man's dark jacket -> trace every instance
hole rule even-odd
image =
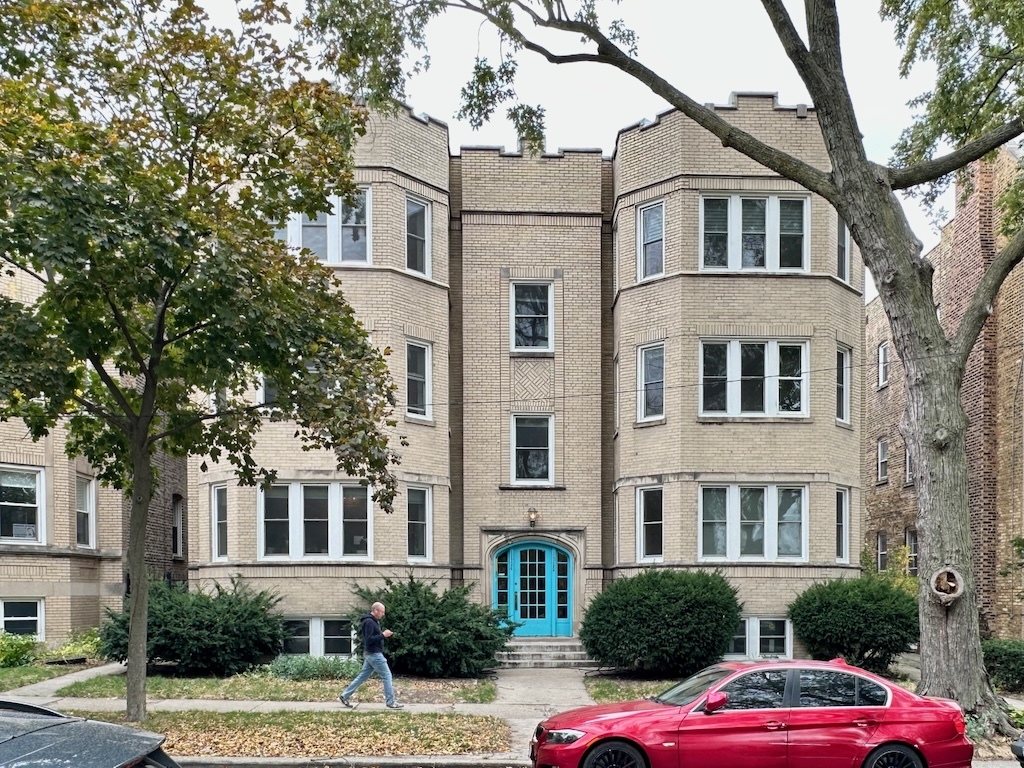
[[[364,654],[377,653],[383,653],[383,645],[384,637],[382,629],[378,620],[371,614],[366,614],[361,619],[361,627],[360,632],[363,639],[364,649]]]

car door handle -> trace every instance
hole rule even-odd
[[[861,727],[866,727],[871,726],[876,724],[876,721],[860,718],[853,721],[854,725]]]
[[[782,730],[786,728],[786,723],[778,721],[769,721],[765,723],[765,728],[769,730]]]

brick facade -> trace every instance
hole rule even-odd
[[[1020,602],[1020,575],[1002,575],[1000,566],[1012,559],[1011,539],[1021,535],[1020,487],[1021,400],[1022,274],[1020,266],[1010,274],[999,293],[992,312],[967,360],[961,396],[968,420],[967,443],[969,500],[982,632],[987,635],[1018,638],[1024,635]],[[879,298],[866,306],[865,423],[873,426],[864,432],[863,469],[865,480],[865,553],[877,562],[879,533],[884,533],[889,548],[906,543],[908,533],[915,530],[917,510],[912,468],[908,476],[905,447],[899,426],[905,404],[903,370],[893,348],[889,328]],[[1001,150],[994,161],[972,166],[970,195],[958,197],[956,215],[943,229],[940,243],[926,256],[934,265],[933,296],[946,334],[955,332],[970,301],[973,290],[1001,244],[995,204],[1018,168],[1019,157],[1009,150]],[[886,341],[892,353],[888,385],[878,385],[877,348]],[[889,443],[889,480],[877,480],[877,444],[884,439]]]

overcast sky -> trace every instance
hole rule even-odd
[[[697,102],[726,103],[733,91],[776,92],[782,104],[808,103],[809,95],[785,56],[759,0],[625,0],[618,7],[604,1],[604,19],[622,18],[639,34],[639,59]],[[534,54],[521,54],[521,75],[517,88],[521,102],[542,105],[546,108],[546,145],[549,151],[565,148],[599,148],[610,155],[618,130],[666,110],[668,105],[642,85],[608,66],[586,63],[554,66]],[[932,70],[919,66],[907,80],[898,75],[900,53],[890,25],[879,20],[877,0],[838,0],[844,65],[870,158],[887,164],[893,145],[912,118],[906,102],[931,87]],[[430,69],[409,82],[407,101],[413,109],[448,123],[452,152],[465,145],[516,146],[515,130],[500,114],[477,132],[455,118],[461,90],[477,52],[495,61],[498,50],[493,33],[481,26],[476,15],[452,10],[429,27]],[[927,249],[938,241],[938,233],[912,201],[907,205],[909,220]],[[233,0],[205,0],[214,20],[221,22],[233,11]],[[546,39],[558,53],[578,52],[580,44],[573,36]],[[797,24],[803,26],[803,0],[786,0]],[[293,0],[293,8],[301,9],[301,0]]]

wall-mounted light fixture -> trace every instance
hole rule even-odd
[[[539,515],[538,511],[535,507],[531,506],[528,510],[528,514],[529,524],[531,528],[535,527],[537,519]]]

